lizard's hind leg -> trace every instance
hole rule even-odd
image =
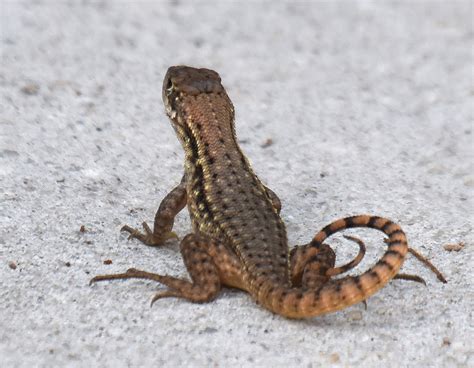
[[[409,254],[410,253],[414,256],[437,276],[438,280],[444,283],[447,283],[447,281],[441,272],[424,256],[412,248],[410,247],[408,250]]]
[[[326,274],[328,276],[333,276],[341,274],[347,272],[355,267],[361,262],[365,255],[366,249],[365,245],[361,239],[352,236],[342,235],[347,239],[357,243],[359,246],[359,252],[353,260],[346,264],[342,266],[329,269]]]
[[[408,252],[412,254],[419,261],[436,275],[439,281],[443,283],[447,283],[447,281],[443,274],[424,256],[420,253],[411,247],[409,247]],[[426,285],[426,282],[421,277],[414,275],[401,274],[399,273],[395,279],[400,279],[414,281],[422,283]],[[388,239],[384,239],[384,243],[388,243]]]
[[[152,300],[152,304],[157,300],[166,297],[178,297],[186,299],[193,302],[206,302],[215,298],[218,294],[221,288],[221,284],[219,271],[212,257],[208,252],[208,248],[213,246],[209,244],[212,240],[202,238],[193,234],[188,234],[181,242],[181,251],[184,262],[191,277],[191,281],[186,280],[170,276],[151,273],[139,270],[133,268],[124,273],[119,274],[99,275],[91,279],[90,283],[107,280],[138,278],[156,281],[165,285],[170,289],[156,294]]]
[[[290,273],[293,286],[301,286],[311,288],[317,288],[329,281],[331,277],[347,272],[357,266],[363,258],[366,250],[365,245],[360,239],[349,236],[343,236],[347,239],[356,242],[359,246],[359,252],[353,260],[343,266],[335,267],[335,263],[336,255],[330,246],[326,244],[311,243],[306,245],[293,248],[290,253]]]

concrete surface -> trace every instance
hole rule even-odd
[[[185,2],[1,1],[1,5],[0,142],[1,201],[0,276],[0,366],[5,367],[267,367],[474,367],[473,337],[473,153],[472,3],[459,1],[375,2],[247,2]],[[219,71],[237,110],[237,132],[242,146],[262,179],[280,195],[291,244],[304,244],[324,225],[339,217],[360,213],[383,214],[401,223],[413,246],[429,257],[445,274],[450,283],[444,285],[411,257],[402,270],[425,277],[428,286],[395,280],[369,300],[367,310],[360,304],[334,314],[303,321],[286,320],[261,309],[243,292],[225,290],[216,301],[199,306],[177,299],[161,300],[150,309],[149,301],[160,286],[151,282],[128,281],[87,285],[94,274],[122,271],[132,266],[151,271],[186,276],[175,241],[160,249],[146,247],[118,232],[123,223],[138,226],[144,220],[151,221],[159,202],[182,175],[182,151],[163,111],[160,88],[167,66],[179,64],[208,67]],[[382,236],[375,231],[355,231],[368,243],[369,251],[356,273],[368,268],[383,252]],[[355,255],[354,244],[332,238],[341,264]],[[189,222],[184,211],[175,227],[181,238],[190,230]],[[444,245],[465,243],[460,251],[446,251]]]

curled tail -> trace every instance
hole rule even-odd
[[[359,276],[351,276],[332,281],[317,289],[310,289],[278,286],[271,282],[262,282],[262,286],[257,298],[264,306],[276,313],[291,318],[306,318],[336,311],[365,300],[379,290],[397,274],[403,263],[408,251],[408,246],[405,234],[399,225],[385,218],[366,215],[359,215],[338,220],[323,228],[313,239],[311,243],[316,246],[335,233],[348,228],[365,227],[380,230],[388,236],[388,249],[379,261],[371,268]]]

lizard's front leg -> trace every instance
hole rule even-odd
[[[175,216],[185,207],[187,200],[185,177],[183,176],[181,183],[172,190],[162,201],[156,213],[154,223],[154,227],[152,232],[146,221],[142,223],[145,233],[126,225],[122,227],[121,231],[125,231],[130,233],[129,239],[135,237],[147,245],[152,246],[162,245],[167,240],[171,238],[177,238],[177,236],[172,230]]]

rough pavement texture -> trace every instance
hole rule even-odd
[[[473,156],[472,3],[467,1],[262,3],[216,2],[117,2],[1,1],[0,134],[0,356],[4,367],[260,366],[289,367],[474,367],[473,334]],[[150,309],[149,302],[160,286],[148,281],[127,281],[87,285],[94,274],[123,271],[132,266],[150,271],[187,276],[175,241],[160,249],[146,247],[118,232],[123,223],[138,227],[143,220],[151,221],[160,200],[182,175],[182,150],[165,116],[160,98],[161,81],[168,66],[178,64],[209,67],[220,73],[236,108],[238,135],[242,146],[261,178],[280,195],[291,244],[304,244],[325,224],[340,217],[360,213],[378,214],[398,221],[407,232],[411,245],[426,254],[445,274],[449,282],[445,286],[411,257],[402,270],[425,277],[428,286],[395,280],[369,300],[367,310],[359,304],[337,313],[303,321],[286,320],[261,309],[243,292],[225,290],[215,302],[198,305],[175,299],[161,300]],[[383,253],[382,235],[372,230],[354,231],[368,243],[368,254],[356,272],[366,269]],[[353,243],[331,238],[341,265],[357,252]],[[191,229],[185,212],[175,224],[181,238]],[[444,245],[465,243],[460,251],[446,251]]]

